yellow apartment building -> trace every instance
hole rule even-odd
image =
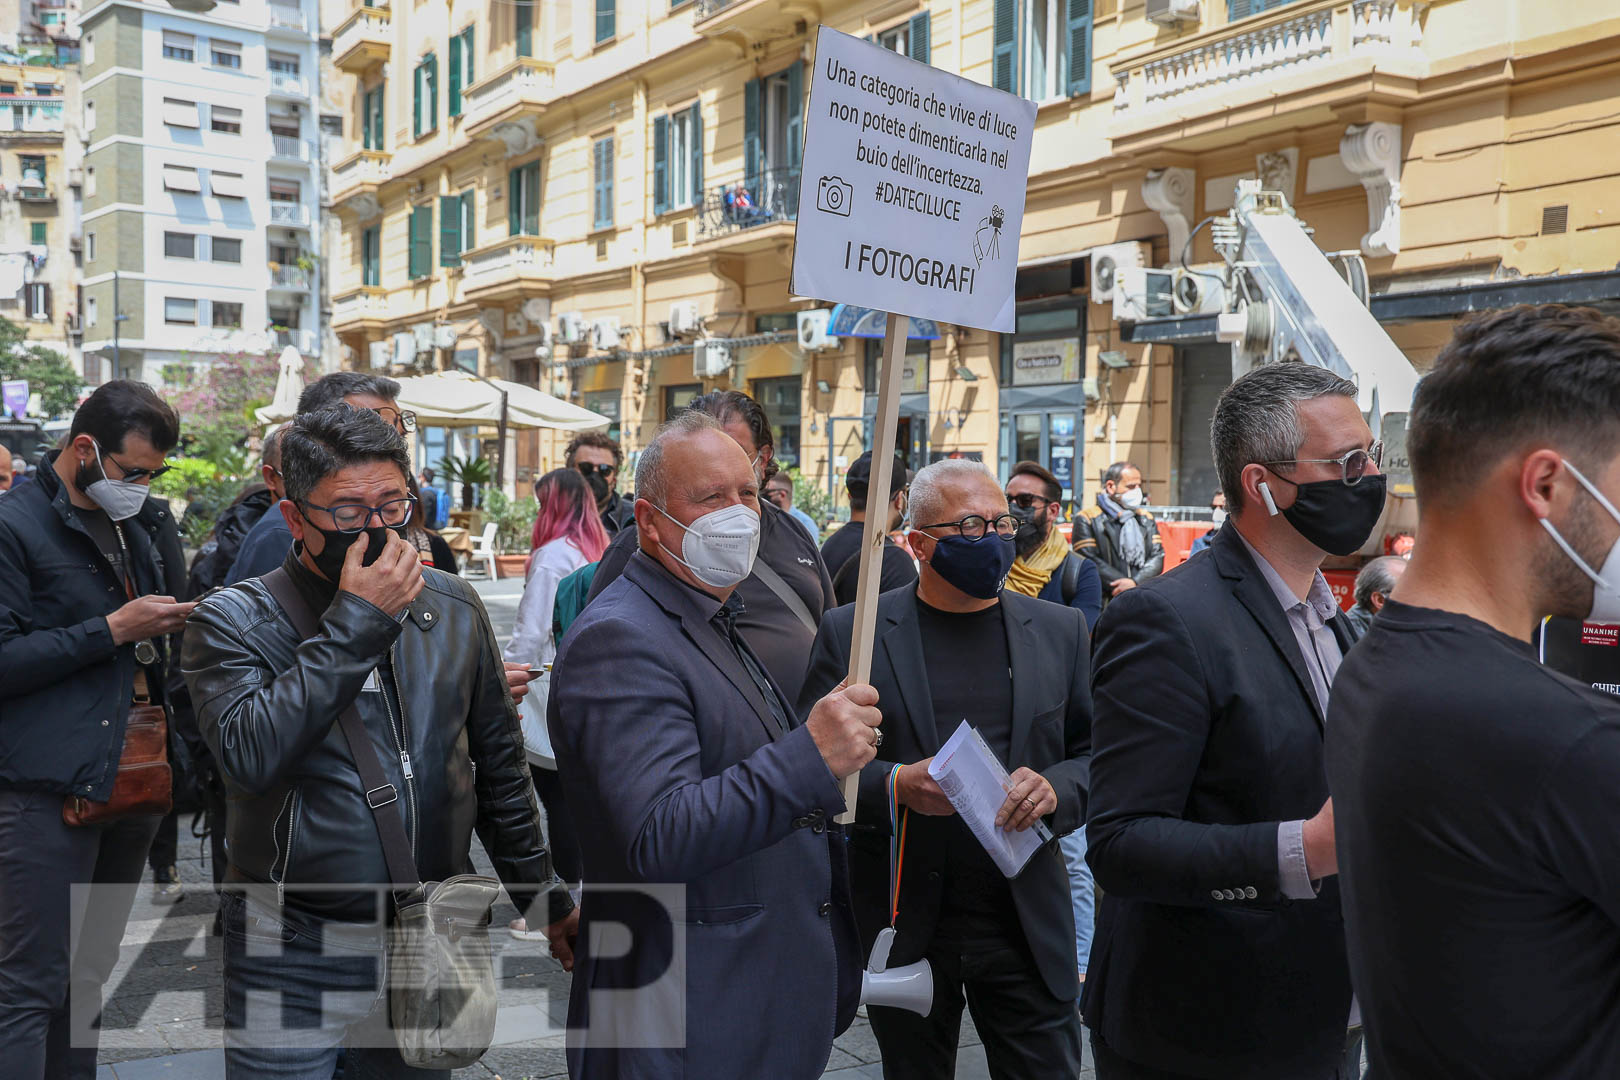
[[[459,0],[344,7],[328,0],[333,62],[349,83],[342,146],[329,181],[342,232],[332,260],[333,324],[348,366],[399,371],[460,366],[534,385],[605,414],[630,453],[695,392],[731,385],[762,401],[780,430],[778,453],[841,497],[840,472],[870,438],[875,343],[855,336],[802,348],[796,314],[823,305],[789,294],[807,70],[821,23],[1040,103],[1019,259],[1017,333],[996,334],[946,325],[909,346],[900,443],[916,466],[949,454],[979,457],[1002,471],[1023,457],[1044,461],[1084,500],[1111,458],[1138,460],[1157,504],[1204,503],[1214,485],[1206,431],[1215,396],[1232,373],[1208,312],[1124,325],[1114,322],[1107,266],[1206,263],[1215,257],[1202,219],[1229,208],[1237,179],[1256,176],[1287,194],[1325,251],[1359,250],[1371,280],[1371,308],[1417,367],[1429,362],[1461,314],[1510,303],[1561,300],[1620,306],[1620,0],[1529,6],[1506,0],[808,0]],[[516,439],[514,481],[560,464],[560,439]],[[419,451],[425,464],[463,444],[429,431]]]

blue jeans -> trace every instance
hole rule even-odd
[[[387,1029],[386,957],[381,926],[328,922],[286,909],[278,911],[228,889],[220,894],[225,952],[225,1055],[227,1080],[330,1080],[342,1050],[345,1080],[448,1080],[449,1071],[411,1069],[404,1064]]]
[[[1060,847],[1068,868],[1076,934],[1077,966],[1082,977],[1086,974],[1095,924],[1095,887],[1093,877],[1085,858],[1087,850],[1085,831],[1083,827],[1061,838]]]

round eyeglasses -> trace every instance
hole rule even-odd
[[[1382,466],[1383,442],[1377,441],[1368,449],[1354,449],[1336,459],[1302,459],[1262,462],[1258,463],[1269,468],[1307,464],[1332,464],[1340,466],[1342,482],[1348,486],[1353,486],[1366,476],[1377,472]]]
[[[992,531],[999,539],[1010,540],[1014,538],[1020,526],[1019,520],[1011,514],[1004,514],[988,520],[981,515],[968,515],[956,521],[920,526],[921,530],[956,528],[962,537],[975,541],[983,538]]]

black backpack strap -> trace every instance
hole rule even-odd
[[[1061,571],[1061,592],[1064,606],[1072,606],[1078,589],[1081,568],[1081,558],[1071,553],[1066,556]]]
[[[391,880],[396,887],[416,887],[421,881],[400,814],[383,811],[398,800],[399,792],[388,779],[355,706],[351,703],[339,716],[339,726],[346,740],[362,783],[366,801],[373,813]],[[259,579],[293,623],[304,641],[317,635],[319,627],[318,620],[283,568],[278,568]]]

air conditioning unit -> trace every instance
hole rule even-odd
[[[393,334],[393,350],[392,363],[406,365],[414,363],[418,350],[416,337],[412,332],[402,332]]]
[[[1149,245],[1145,242],[1125,242],[1094,248],[1090,253],[1090,303],[1107,303],[1113,300],[1119,271],[1127,267],[1142,267],[1147,265],[1150,255]]]
[[[542,348],[550,349],[553,344],[553,333],[549,322],[542,321],[537,324],[535,328],[538,338],[538,343],[537,347]]]
[[[1145,16],[1148,21],[1162,25],[1178,25],[1183,22],[1197,23],[1200,19],[1198,0],[1146,0]]]
[[[427,322],[414,324],[410,328],[410,332],[414,339],[415,351],[426,351],[435,347],[434,324]]]
[[[620,348],[620,338],[619,319],[615,317],[607,317],[593,320],[591,326],[591,343],[594,348],[600,351],[610,351]]]
[[[701,331],[701,320],[697,303],[688,301],[670,304],[668,321],[670,334],[677,337],[689,334],[695,334]]]
[[[800,347],[807,351],[819,351],[837,348],[839,344],[838,338],[828,335],[831,313],[831,309],[813,309],[797,312],[797,334]]]
[[[1120,267],[1112,290],[1113,316],[1116,321],[1135,322],[1144,319],[1169,317],[1175,314],[1173,298],[1174,272],[1170,270],[1152,269],[1139,266]]]
[[[559,315],[557,339],[566,344],[576,344],[582,342],[585,337],[585,321],[583,315],[577,312],[565,312]]]
[[[453,325],[447,324],[436,324],[434,328],[433,343],[437,348],[448,349],[454,348],[459,336]]]
[[[374,369],[385,369],[389,366],[393,349],[392,342],[388,340],[371,341],[368,346],[370,367]]]
[[[694,376],[699,379],[720,377],[729,373],[732,361],[729,345],[721,339],[701,339],[694,344],[693,354],[694,360]]]
[[[1226,290],[1222,263],[1197,265],[1187,268],[1175,268],[1172,272],[1172,304],[1176,315],[1199,315],[1218,314],[1225,310]]]

